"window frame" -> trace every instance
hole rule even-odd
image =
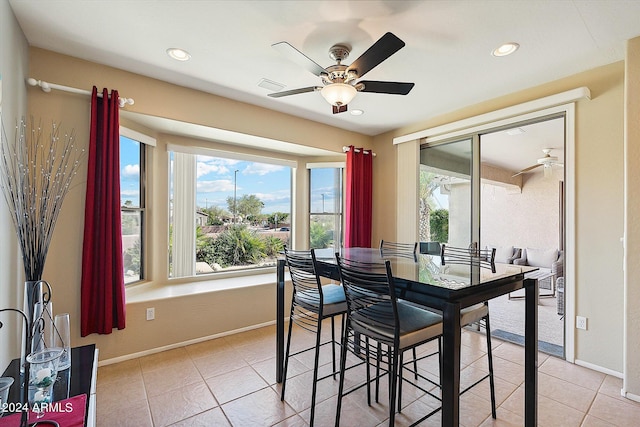
[[[345,180],[346,162],[317,162],[315,163],[307,163],[306,167],[308,171],[308,184],[307,188],[308,202],[308,215],[307,220],[308,230],[307,241],[308,247],[311,247],[311,217],[315,215],[318,216],[340,216],[340,225],[339,240],[334,239],[333,248],[337,250],[342,247],[344,243],[345,212]],[[340,181],[339,185],[340,189],[340,213],[332,212],[314,212],[312,208],[312,169],[339,169]]]
[[[119,132],[119,137],[123,136],[131,140],[138,142],[139,146],[139,206],[135,207],[131,207],[125,206],[121,203],[120,209],[121,215],[125,212],[138,212],[140,220],[140,270],[138,279],[130,282],[125,282],[125,286],[134,285],[146,281],[147,247],[146,248],[147,224],[146,214],[147,208],[147,145],[156,146],[156,139],[149,136],[120,125]]]
[[[167,204],[171,203],[172,190],[171,153],[191,154],[195,156],[203,156],[264,164],[278,165],[289,168],[290,211],[289,215],[291,227],[289,231],[289,240],[293,242],[294,236],[295,220],[294,216],[296,195],[294,179],[298,165],[297,161],[277,156],[277,152],[269,153],[270,155],[259,155],[198,146],[168,143],[166,149],[168,156],[168,183],[169,187],[167,193],[168,197]],[[213,281],[233,277],[239,277],[263,274],[267,271],[275,271],[276,265],[269,265],[244,268],[227,268],[219,271],[182,276],[172,276],[170,254],[168,252],[166,276],[168,281],[174,283],[204,281]],[[172,224],[170,217],[167,226],[167,233]]]

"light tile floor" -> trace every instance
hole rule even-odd
[[[278,426],[308,426],[313,360],[313,353],[309,352],[291,358],[285,403],[279,400],[280,385],[275,383],[275,327],[271,326],[163,352],[99,368],[97,387],[97,426],[151,426]],[[571,426],[597,427],[638,425],[640,418],[640,404],[620,397],[621,380],[539,353],[539,427]],[[481,426],[523,426],[523,348],[495,339],[493,342],[498,420],[491,419],[488,381],[483,382],[461,397],[460,425],[464,427]],[[361,389],[343,399],[341,426],[384,426],[388,424],[386,394],[381,392],[380,403],[367,406],[365,389]],[[468,385],[487,371],[485,336],[465,329],[463,335],[461,383]],[[406,426],[440,404],[413,387],[405,385],[403,389],[403,410],[396,418],[396,425]],[[334,426],[338,380],[326,379],[319,383],[315,426]],[[295,328],[291,348],[299,349],[314,344],[314,334]],[[421,362],[420,368],[425,375],[437,377],[437,360],[431,358]],[[330,346],[323,346],[321,357],[322,371],[330,373]],[[364,370],[357,368],[347,372],[346,384],[353,384],[364,377]],[[421,424],[425,426],[440,425],[439,413]]]

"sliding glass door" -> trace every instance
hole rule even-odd
[[[564,196],[565,119],[563,115],[554,114],[550,116],[489,129],[454,139],[428,140],[420,147],[420,179],[418,205],[419,217],[418,237],[421,242],[437,242],[464,248],[476,241],[481,248],[487,246],[496,248],[496,262],[509,263],[519,256],[519,261],[539,267],[538,277],[541,297],[538,310],[540,347],[543,351],[560,357],[564,356],[565,242]],[[499,314],[492,323],[493,334],[499,338],[519,342],[524,330],[522,291],[517,291],[490,301],[491,310]],[[557,281],[561,282],[559,298]]]

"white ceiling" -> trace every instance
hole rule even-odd
[[[369,135],[374,135],[467,106],[623,59],[626,40],[640,35],[640,0],[547,0],[525,1],[502,0],[416,1],[219,1],[132,0],[128,1],[42,0],[8,0],[30,45],[77,57]],[[348,108],[365,110],[361,117],[345,113],[335,115],[319,93],[306,93],[275,99],[267,96],[268,91],[256,85],[263,78],[286,84],[285,90],[318,85],[319,78],[291,62],[270,46],[275,42],[287,41],[322,66],[332,65],[327,50],[335,43],[352,45],[352,53],[345,63],[350,64],[388,30],[402,39],[407,45],[365,76],[370,80],[414,82],[415,86],[408,96],[359,93]],[[499,45],[513,40],[521,45],[516,54],[497,59],[489,53]],[[193,55],[189,62],[178,62],[169,58],[165,52],[168,47],[182,47]]]
[[[537,159],[544,157],[543,149],[551,149],[549,154],[558,158],[556,162],[564,164],[564,147],[565,125],[563,117],[531,124],[512,129],[481,135],[481,157],[484,162],[515,172],[537,164]],[[543,168],[539,167],[533,171],[542,173]],[[514,133],[513,129],[519,131]]]

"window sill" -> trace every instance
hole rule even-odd
[[[274,270],[258,274],[236,276],[203,280],[194,280],[189,282],[171,283],[160,284],[152,282],[143,283],[126,289],[126,303],[137,303],[154,300],[164,299],[197,294],[209,293],[240,288],[256,286],[272,285],[276,285],[276,275]]]

